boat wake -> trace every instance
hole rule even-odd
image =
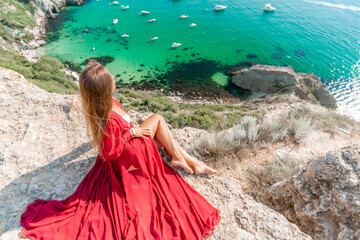
[[[343,9],[358,11],[360,11],[360,7],[348,5],[339,4],[327,2],[321,1],[317,1],[305,0],[303,1],[315,4],[327,6],[332,7]]]

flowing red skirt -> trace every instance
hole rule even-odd
[[[191,240],[202,239],[211,235],[214,227],[220,220],[220,211],[214,207],[192,187],[171,167],[162,159],[153,140],[152,139],[134,138],[126,144],[122,151],[121,157],[113,161],[105,161],[98,156],[94,166],[86,176],[72,195],[62,201],[52,200],[42,200],[38,199],[28,205],[27,210],[21,215],[22,236],[32,239],[40,239],[44,240],[53,239],[60,240],[83,239],[102,239],[106,240],[119,239],[132,240],[136,239],[147,240],[151,239],[164,240]]]

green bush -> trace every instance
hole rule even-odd
[[[25,57],[14,51],[7,51],[0,48],[0,67],[2,67],[16,71],[23,75],[27,80],[44,89],[50,92],[72,94],[77,92],[78,88],[72,79],[72,77],[67,76],[61,69],[63,68],[63,64],[59,61],[55,59],[47,58],[41,58],[38,62],[34,63],[28,61]]]

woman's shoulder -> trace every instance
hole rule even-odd
[[[124,110],[119,102],[113,97],[112,96],[112,101],[119,107],[123,110]]]

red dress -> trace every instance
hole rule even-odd
[[[73,194],[64,200],[42,200],[38,199],[28,205],[27,210],[22,214],[20,223],[23,227],[21,233],[23,237],[45,240],[52,239],[61,240],[84,239],[119,240],[123,239],[130,240],[148,240],[152,239],[161,240],[195,240],[210,236],[214,227],[220,222],[220,211],[214,207],[182,178],[179,174],[162,159],[153,140],[140,138],[131,138],[130,124],[114,111],[111,111],[104,131],[109,134],[103,136],[104,146],[102,153],[105,160],[98,156],[94,165]],[[117,105],[121,107],[118,102],[114,100]]]

